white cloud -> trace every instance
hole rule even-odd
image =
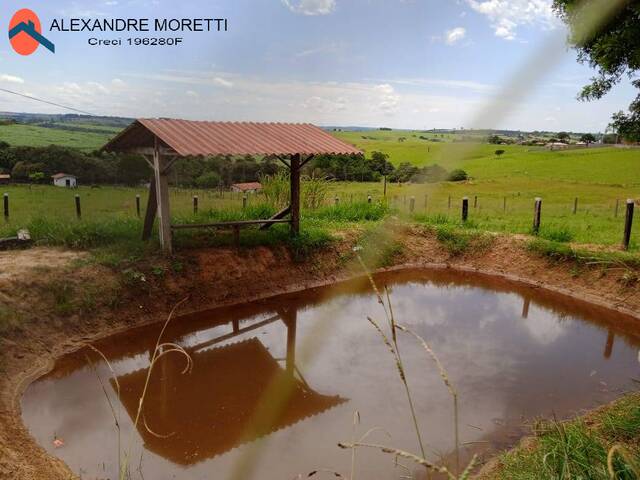
[[[336,0],[281,0],[292,12],[307,15],[326,15],[332,13],[336,5]]]
[[[227,80],[220,77],[214,77],[212,80],[215,85],[220,86],[226,88],[232,88],[234,84],[233,83],[233,82]]]
[[[552,0],[465,0],[472,9],[488,18],[496,36],[508,40],[512,40],[516,38],[517,28],[523,25],[540,25],[546,28],[551,28],[558,24],[559,22],[552,9]]]
[[[114,78],[111,82],[112,86],[117,88],[121,88],[126,86],[126,83],[122,80],[118,78]]]
[[[466,34],[466,29],[462,27],[457,27],[452,29],[445,32],[445,43],[448,45],[453,45],[465,38]]]
[[[187,96],[194,98],[198,98],[199,96],[200,95],[196,92],[192,90],[187,90],[186,93]]]
[[[25,84],[24,80],[20,77],[15,76],[6,74],[0,74],[0,82],[12,83],[21,84]]]

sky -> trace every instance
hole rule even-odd
[[[613,112],[626,108],[637,93],[626,80],[600,101],[586,103],[575,100],[580,89],[596,72],[576,61],[576,53],[566,45],[567,29],[551,10],[551,0],[200,0],[196,1],[144,0],[28,1],[4,0],[0,13],[0,24],[8,26],[14,13],[23,7],[35,10],[43,24],[43,34],[57,46],[55,55],[41,47],[29,57],[15,54],[6,34],[0,42],[0,87],[101,115],[182,118],[202,120],[311,122],[320,125],[384,127],[420,129],[443,128],[506,128],[516,130],[604,131]],[[228,18],[227,32],[130,33],[48,32],[52,19],[86,18]],[[124,39],[141,35],[183,37],[182,46],[89,46],[88,39]],[[0,92],[0,111],[66,113],[63,109]]]

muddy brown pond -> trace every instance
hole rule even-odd
[[[384,325],[384,314],[365,279],[176,318],[162,339],[182,346],[193,358],[192,370],[183,374],[185,359],[181,354],[166,354],[154,367],[140,421],[133,427],[151,356],[162,324],[133,329],[94,344],[110,361],[120,387],[120,399],[116,394],[116,382],[106,363],[88,347],[59,359],[51,372],[31,384],[22,398],[23,419],[33,436],[47,451],[65,461],[82,479],[118,479],[118,440],[125,451],[133,438],[130,459],[132,478],[163,479],[218,479],[227,478],[294,479],[325,468],[349,476],[351,453],[336,446],[352,438],[354,411],[360,412],[359,434],[380,426],[367,440],[419,453],[406,396],[391,355],[367,319],[369,315]],[[539,416],[564,418],[611,400],[632,388],[639,375],[640,332],[634,331],[632,318],[545,291],[475,274],[420,270],[378,275],[375,282],[389,288],[396,319],[425,338],[442,361],[459,393],[459,425],[463,456],[476,452],[485,456],[515,444],[527,431],[527,423]],[[414,338],[399,332],[399,343],[429,458],[453,463],[453,411],[451,399],[434,364]],[[394,479],[406,474],[389,455],[376,451],[359,450],[355,461],[360,479]],[[120,436],[115,426],[114,414],[119,418]],[[56,449],[55,438],[65,443]],[[242,470],[254,461],[255,469]]]

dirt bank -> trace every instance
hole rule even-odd
[[[0,252],[0,306],[19,321],[5,325],[4,333],[0,332],[0,479],[74,479],[66,465],[48,455],[31,437],[21,422],[19,399],[29,382],[49,369],[56,357],[103,336],[140,324],[162,320],[177,301],[189,295],[184,312],[247,301],[258,298],[333,282],[358,274],[350,240],[346,239],[332,248],[314,254],[302,262],[296,262],[285,248],[257,248],[240,252],[230,249],[193,250],[168,261],[155,259],[116,270],[87,260],[88,255],[42,249],[14,252]],[[386,258],[385,267],[430,266],[465,269],[503,276],[556,291],[631,314],[640,320],[640,284],[626,280],[629,271],[599,266],[576,268],[572,263],[552,262],[527,251],[524,238],[500,236],[480,248],[472,248],[454,257],[433,234],[416,228],[404,230],[392,255]]]

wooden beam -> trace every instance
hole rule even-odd
[[[145,217],[142,236],[142,241],[148,241],[151,237],[153,226],[155,220],[157,209],[157,202],[156,187],[155,174],[150,181],[149,196],[145,213]]]
[[[290,220],[286,219],[259,219],[257,220],[245,220],[220,222],[201,224],[180,224],[171,226],[172,229],[183,229],[206,228],[219,228],[240,227],[261,224],[290,223]]]
[[[305,159],[301,162],[300,167],[303,167],[305,165],[315,157],[315,156],[316,155],[312,154]]]
[[[154,172],[156,184],[157,202],[159,222],[159,233],[161,248],[165,254],[172,254],[172,237],[170,219],[170,204],[169,197],[168,178],[166,170],[166,160],[162,155],[159,147],[159,140],[155,136],[154,163]]]
[[[290,160],[290,192],[291,224],[291,228],[290,230],[292,235],[298,235],[300,230],[300,154],[294,154]]]
[[[278,220],[283,218],[290,213],[291,208],[290,205],[289,205],[272,216],[269,220]],[[270,222],[266,222],[265,221],[263,225],[261,225],[260,230],[267,230],[274,222],[268,221]]]

